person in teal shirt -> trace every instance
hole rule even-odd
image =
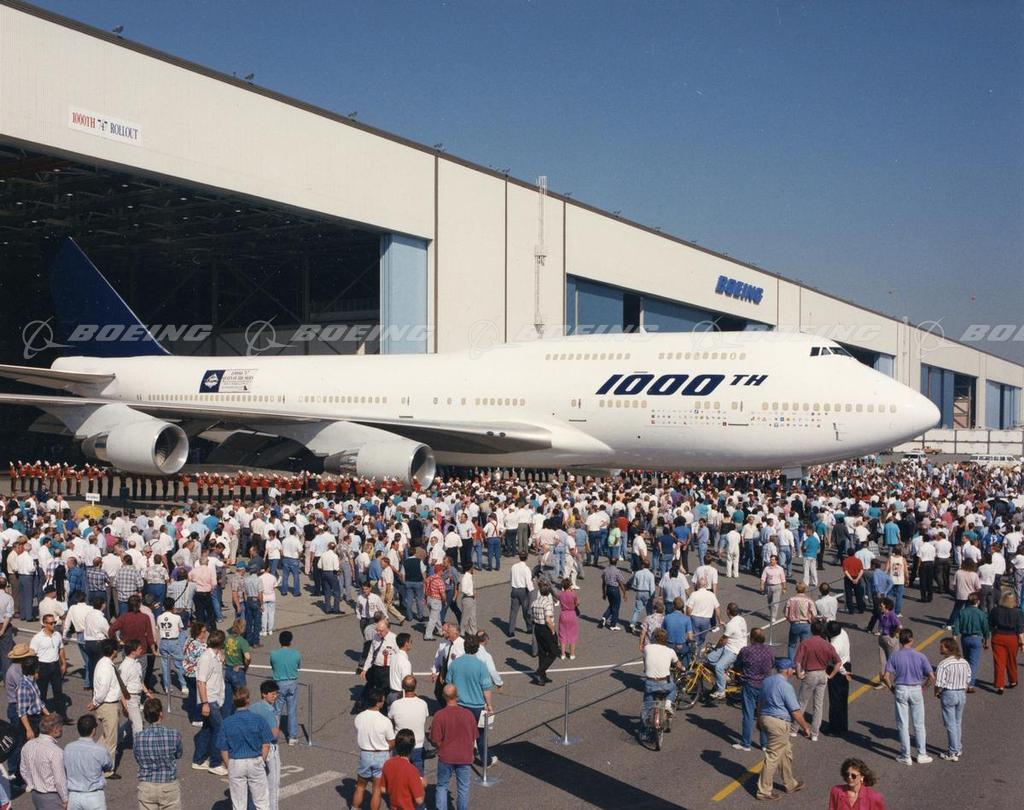
[[[287,723],[286,734],[289,746],[297,744],[298,725],[297,710],[297,680],[302,661],[301,654],[292,647],[293,637],[292,631],[284,630],[279,635],[280,648],[271,652],[270,661],[273,679],[278,683],[279,692],[275,707],[278,714],[286,711]]]
[[[451,662],[448,668],[446,682],[454,685],[458,691],[458,705],[470,710],[479,723],[480,716],[485,711],[491,713],[491,691],[493,684],[486,663],[475,656],[480,647],[478,636],[470,635],[464,641],[465,654]],[[483,737],[478,735],[477,752],[478,757],[482,756],[483,746]],[[496,758],[492,758],[491,764],[496,763]],[[484,732],[481,726],[480,735]]]

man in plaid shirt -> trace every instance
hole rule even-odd
[[[141,591],[144,581],[141,571],[133,565],[131,556],[126,554],[123,558],[123,564],[114,577],[114,586],[118,602],[118,615],[126,611],[128,598],[133,594]]]
[[[147,725],[134,737],[133,752],[138,764],[138,798],[140,806],[154,810],[181,810],[180,786],[177,780],[177,760],[181,758],[183,753],[180,733],[160,723],[163,717],[162,702],[157,698],[149,698],[143,704],[143,715]]]
[[[87,601],[91,604],[95,598],[102,597],[106,600],[109,583],[109,578],[106,572],[102,567],[101,558],[97,557],[92,566],[87,568],[85,574],[88,597]]]
[[[48,714],[35,681],[37,676],[38,662],[36,658],[28,658],[21,663],[22,677],[17,686],[16,693],[16,711],[21,727],[17,729],[21,740],[31,739],[39,734],[39,723],[42,716]]]

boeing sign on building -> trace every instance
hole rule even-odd
[[[722,275],[718,277],[715,293],[724,295],[741,300],[757,304],[761,302],[764,292],[763,288],[759,287]]]

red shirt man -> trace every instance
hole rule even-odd
[[[473,713],[468,709],[457,705],[457,693],[451,684],[445,687],[444,694],[447,705],[434,715],[430,733],[431,739],[437,749],[437,758],[448,765],[472,765],[474,756],[473,752],[478,733],[477,721]]]

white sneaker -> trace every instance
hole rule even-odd
[[[795,738],[799,736],[799,733],[797,732],[791,731],[790,733],[790,737]]]
[[[721,700],[726,697],[726,692],[715,691],[710,694],[710,699]]]
[[[204,763],[194,763],[194,761],[191,765],[192,769],[197,770],[209,770],[209,766]]]
[[[921,753],[923,754],[919,754],[916,760],[918,764],[927,764],[933,762],[933,758],[925,753]]]
[[[912,765],[912,759],[909,757],[898,756],[896,759],[900,763],[908,766]]]
[[[182,688],[180,691],[182,697],[188,697],[189,695],[189,690],[186,688]]]
[[[576,659],[576,655],[575,654],[571,654],[569,657],[570,660],[574,660]]]
[[[733,749],[747,752],[751,751],[751,747],[745,746],[741,743],[733,743],[732,746]]]
[[[564,660],[563,661],[567,659],[567,657],[564,653],[560,655],[560,660]]]
[[[812,742],[818,742],[818,738],[819,739],[817,734],[812,734],[810,738],[811,743]]]
[[[202,721],[192,721],[191,724],[194,727],[201,728],[203,724]]]
[[[297,745],[297,738],[293,738],[289,739],[288,744],[289,746],[293,746]]]
[[[228,771],[223,765],[214,767],[208,769],[210,773],[216,775],[220,776],[224,776],[228,775]]]
[[[939,755],[942,760],[953,762],[959,762],[959,755],[953,754],[949,754],[944,752]]]
[[[622,629],[620,625],[618,624],[614,624],[609,628],[613,631],[618,631]]]

